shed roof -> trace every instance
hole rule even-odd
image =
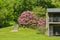
[[[47,12],[60,12],[60,8],[47,8]]]

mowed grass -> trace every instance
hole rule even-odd
[[[19,28],[19,31],[17,32],[11,32],[11,27],[6,27],[8,28],[0,28],[0,40],[60,40],[60,37],[58,36],[59,37],[55,36],[50,36],[50,37],[46,35],[38,34],[37,35],[37,31],[33,29],[29,28]]]

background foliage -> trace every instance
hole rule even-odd
[[[20,16],[22,12],[27,10],[35,12],[33,13],[35,14],[39,17],[45,17],[46,9],[49,8],[60,8],[60,0],[0,0],[0,27],[7,27],[8,25],[12,25],[16,23],[17,23],[18,16]]]

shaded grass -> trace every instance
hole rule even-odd
[[[6,27],[8,28],[1,28],[0,31],[0,40],[60,40],[60,37],[52,36],[50,37],[45,35],[39,34],[37,34],[37,31],[33,29],[29,28],[19,28],[19,31],[17,32],[11,32],[11,27]]]

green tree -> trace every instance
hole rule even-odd
[[[60,0],[52,0],[52,4],[56,6],[56,8],[60,8]]]
[[[7,0],[0,0],[0,21],[1,19],[0,23],[0,27],[9,25],[9,22],[13,20],[14,16],[13,18],[13,13],[14,9],[13,8],[14,0],[9,0],[11,1]]]
[[[56,6],[54,5],[53,5],[51,0],[37,0],[36,2],[36,6],[42,6],[44,8],[54,8]]]

